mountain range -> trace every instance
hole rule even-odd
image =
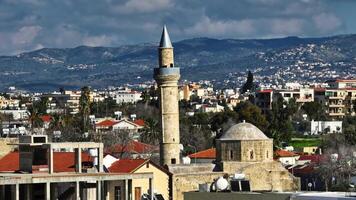
[[[300,69],[299,65],[306,66],[317,66],[307,69],[313,71],[320,72],[319,67],[327,67],[326,74],[330,71],[340,78],[356,76],[356,35],[345,35],[317,38],[307,38],[291,37],[271,39],[225,39],[197,38],[184,40],[174,43],[175,59],[176,66],[181,68],[181,79],[194,81],[203,80],[213,80],[221,82],[235,74],[249,70],[256,72],[260,76],[269,76],[275,74],[277,69],[282,72],[286,68],[293,72],[295,67]],[[157,51],[157,44],[147,43],[135,45],[125,45],[117,47],[95,47],[81,46],[73,48],[46,48],[13,56],[0,56],[0,92],[11,86],[30,91],[44,91],[57,90],[61,87],[68,89],[79,88],[85,85],[89,85],[95,88],[104,88],[108,86],[117,86],[127,83],[139,83],[152,80],[153,68],[158,66]],[[296,80],[302,81],[303,79],[323,81],[323,77],[308,77],[295,74]]]

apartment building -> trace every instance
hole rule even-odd
[[[153,199],[153,173],[141,172],[143,173],[110,173],[104,172],[103,161],[103,143],[84,142],[48,143],[47,136],[41,135],[33,135],[31,136],[21,136],[17,145],[19,150],[1,159],[0,164],[1,173],[0,180],[0,199],[12,199],[16,200],[23,199],[27,200],[34,199],[74,199],[89,200],[93,199],[100,200],[106,199],[113,200],[124,200],[132,199],[133,194],[131,188],[135,179],[139,180],[147,185],[150,198]],[[61,151],[64,149],[68,150],[65,152]]]

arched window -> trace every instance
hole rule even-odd
[[[230,160],[233,160],[233,152],[234,151],[230,150]]]

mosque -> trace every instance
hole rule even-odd
[[[159,91],[162,135],[160,145],[160,165],[167,168],[172,175],[170,179],[170,196],[175,200],[182,200],[184,192],[195,191],[199,190],[199,184],[206,184],[213,183],[216,179],[225,175],[243,174],[250,184],[251,191],[297,191],[300,187],[300,180],[291,174],[278,162],[273,160],[273,139],[268,138],[262,131],[252,124],[245,122],[234,125],[219,138],[216,141],[216,160],[214,163],[188,164],[181,164],[180,149],[179,121],[178,92],[178,83],[180,76],[180,69],[174,65],[174,60],[173,47],[166,27],[164,26],[158,51],[159,57],[159,67],[154,69],[154,77],[158,85]]]

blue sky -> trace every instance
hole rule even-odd
[[[57,47],[62,48],[82,45],[95,46],[117,46],[125,44],[135,44],[145,42],[158,42],[162,25],[166,23],[173,41],[195,37],[230,38],[269,38],[290,36],[313,37],[356,33],[356,0],[0,0],[0,55],[11,55],[47,47]]]

